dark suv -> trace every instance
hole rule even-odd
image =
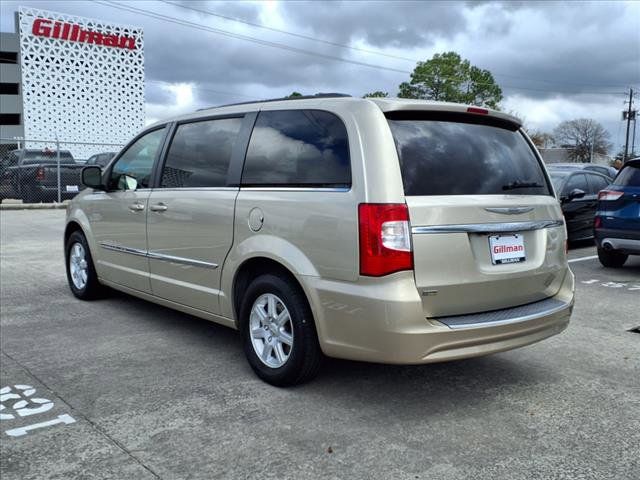
[[[594,234],[597,242],[599,259],[604,267],[621,267],[626,261],[629,255],[640,255],[640,158],[636,158],[625,163],[612,183],[607,189],[600,192],[598,198],[598,205],[594,225]]]

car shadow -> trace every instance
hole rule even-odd
[[[527,356],[508,352],[477,358],[421,365],[387,365],[328,358],[324,359],[318,376],[308,383],[287,389],[272,388],[272,395],[283,395],[297,403],[307,400],[317,403],[350,405],[371,412],[402,404],[402,408],[394,414],[408,419],[421,418],[428,414],[474,408],[503,396],[506,390],[528,390],[540,384],[556,383],[556,374],[538,362],[527,361]],[[240,362],[231,369],[224,368],[239,383],[263,387],[245,360],[239,333],[229,328],[115,291],[110,297],[111,301],[122,302],[136,319],[151,324],[154,329],[169,330],[174,341],[183,342],[199,356],[199,362]]]

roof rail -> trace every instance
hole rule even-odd
[[[201,108],[196,111],[210,110],[209,109],[226,107],[233,106],[252,104],[257,103],[263,103],[280,101],[299,100],[309,99],[328,98],[332,98],[351,97],[351,95],[342,93],[318,93],[311,95],[305,95],[290,97],[285,97],[261,100],[250,101],[227,104],[217,106]]]

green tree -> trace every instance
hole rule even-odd
[[[478,105],[493,108],[498,108],[498,104],[503,98],[501,89],[495,81],[491,72],[471,65],[468,60],[463,60],[456,52],[448,52],[441,54],[436,54],[429,60],[418,63],[410,77],[410,81],[400,84],[398,97],[407,98],[425,99]]]
[[[373,91],[375,92],[370,92],[365,94],[362,98],[385,98],[389,97],[389,96],[388,92],[378,91]]]
[[[284,98],[290,98],[301,97],[304,95],[296,91],[294,91],[289,95]]]

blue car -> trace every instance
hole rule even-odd
[[[599,192],[597,210],[594,222],[594,233],[597,244],[598,257],[603,266],[617,268],[622,267],[629,255],[640,255],[640,158],[636,158],[625,163],[611,184],[606,189]]]

